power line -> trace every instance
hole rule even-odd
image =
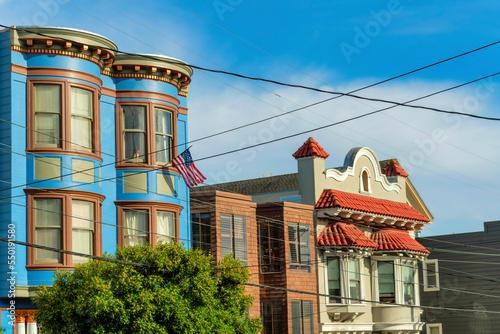
[[[269,79],[248,76],[232,72],[212,69],[190,64],[175,60],[160,59],[154,56],[127,52],[116,49],[101,46],[89,45],[90,46],[128,55],[132,55],[163,62],[178,65],[188,66],[192,68],[210,72],[224,74],[255,81],[261,81],[278,85],[315,91],[318,92],[342,96],[347,96],[363,100],[393,104],[395,106],[401,106],[422,109],[427,109],[433,111],[443,112],[482,119],[496,121],[500,121],[500,118],[489,117],[453,111],[444,111],[440,109],[423,106],[413,105],[409,105],[408,103],[418,100],[416,99],[402,103],[378,98],[372,98],[356,95],[349,93],[345,93],[322,89],[301,85],[291,84]],[[0,24],[0,26],[9,29],[27,32],[49,38],[56,38],[60,40],[76,43],[76,41],[68,39],[61,39],[61,38],[23,28],[11,27]],[[491,43],[477,50],[491,46],[500,43],[498,40],[497,42]],[[500,74],[500,72],[495,74],[487,76],[482,79]]]
[[[291,289],[252,283],[244,282],[240,284],[244,285],[281,291],[293,292],[303,294],[325,297],[332,297],[338,299],[342,299],[353,300],[370,303],[400,306],[412,308],[443,310],[466,312],[478,312],[492,314],[500,314],[500,311],[490,311],[484,310],[478,311],[476,310],[449,308],[428,306],[420,305],[421,306],[386,302],[346,297],[334,295]],[[88,254],[79,253],[51,247],[4,238],[0,238],[0,241],[47,250],[62,253],[90,258],[107,262],[112,262],[120,264],[138,266],[136,267],[155,268],[152,266],[140,263],[119,260],[112,258],[88,255]]]

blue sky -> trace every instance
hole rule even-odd
[[[76,28],[101,34],[111,39],[124,51],[168,55],[196,65],[291,83],[344,92],[356,89],[487,44],[500,40],[500,3],[496,1],[412,1],[408,0],[372,1],[298,0],[274,1],[224,0],[194,1],[42,0],[38,1],[0,0],[0,22],[5,25],[46,25]],[[434,216],[436,222],[424,230],[423,236],[483,230],[483,222],[499,219],[500,180],[498,174],[500,159],[500,123],[405,108],[395,108],[388,111],[334,127],[225,156],[199,161],[197,165],[212,183],[296,172],[296,163],[290,155],[311,135],[331,154],[326,167],[338,167],[351,147],[366,146],[374,150],[380,160],[396,157],[410,174],[410,178]],[[190,138],[194,139],[329,98],[326,94],[249,81],[221,75],[195,71],[189,94]],[[300,132],[384,107],[383,103],[371,103],[343,97],[275,120],[195,143],[192,149],[193,157],[197,159]],[[358,93],[402,102],[496,72],[500,45],[464,57]],[[499,117],[500,77],[488,80],[419,101],[418,104],[445,109]]]

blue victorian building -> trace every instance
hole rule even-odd
[[[105,252],[113,254],[117,246],[135,245],[140,242],[156,243],[173,239],[189,244],[191,237],[189,219],[189,190],[170,161],[187,147],[187,115],[186,98],[193,70],[181,61],[163,56],[117,54],[118,47],[110,40],[97,34],[72,29],[49,27],[8,28],[0,32],[0,184],[0,237],[62,250],[98,256]],[[0,241],[0,271],[4,278],[0,280],[0,300],[1,326],[8,333],[38,333],[38,327],[34,319],[36,307],[31,300],[40,284],[50,285],[54,271],[59,269],[70,270],[88,258],[60,252]]]

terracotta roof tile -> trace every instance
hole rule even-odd
[[[312,156],[317,157],[323,158],[325,159],[329,157],[329,154],[311,137],[308,138],[308,139],[292,156],[297,159],[299,158],[310,157]]]
[[[376,249],[378,245],[372,241],[361,231],[354,225],[340,222],[332,223],[325,227],[319,236],[317,242],[317,246],[332,247],[355,247]]]
[[[408,231],[400,230],[389,228],[383,228],[371,234],[371,239],[378,244],[377,250],[382,251],[408,251],[426,254],[431,254],[428,250],[409,235]]]
[[[431,221],[418,211],[406,203],[395,202],[387,200],[379,199],[357,194],[353,194],[335,190],[327,190],[324,190],[316,204],[317,209],[338,207],[346,209],[398,218],[426,222]]]
[[[387,176],[401,176],[407,178],[409,175],[394,158],[382,169],[382,173],[386,175]]]

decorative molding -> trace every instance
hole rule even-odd
[[[77,79],[89,82],[94,84],[101,89],[102,85],[102,80],[98,77],[89,73],[75,70],[59,68],[45,67],[28,67],[27,70],[27,76],[39,76],[60,77],[72,79]]]
[[[366,147],[362,147],[351,150],[346,157],[344,164],[345,171],[341,171],[337,169],[326,169],[325,174],[326,178],[332,178],[340,182],[345,181],[349,176],[354,177],[355,173],[356,165],[359,159],[364,156],[368,158],[372,164],[375,172],[375,176],[374,181],[378,182],[382,185],[385,190],[389,191],[393,191],[399,193],[402,188],[399,184],[395,183],[389,183],[386,176],[381,173],[381,169],[375,154],[372,150]]]
[[[11,63],[11,72],[19,74],[26,76],[28,75],[27,67]]]
[[[45,54],[58,55],[67,56],[75,58],[78,58],[93,62],[97,65],[102,68],[103,64],[100,59],[99,59],[87,54],[76,52],[64,50],[54,49],[43,49],[39,48],[33,49],[24,48],[19,46],[13,45],[15,46],[11,46],[11,50],[22,53],[31,54]]]
[[[153,99],[163,101],[174,105],[178,107],[180,103],[179,99],[165,93],[151,92],[136,90],[116,90],[116,97],[125,99],[126,98],[132,98]]]

